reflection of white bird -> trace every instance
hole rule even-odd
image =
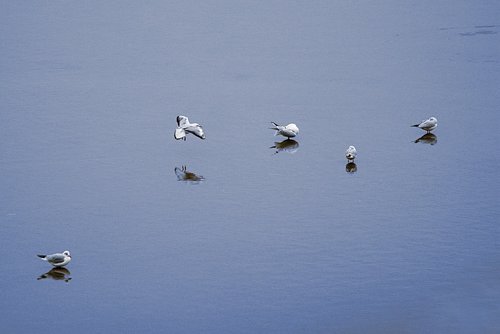
[[[190,133],[202,139],[205,139],[205,135],[202,126],[197,123],[190,123],[188,117],[179,115],[178,117],[177,115],[177,122],[178,126],[175,131],[174,136],[176,140],[182,139],[186,140],[186,133]]]
[[[174,171],[178,179],[178,181],[185,181],[195,183],[197,183],[204,180],[204,176],[198,175],[192,172],[187,171],[187,167],[186,166],[182,166],[182,168],[175,167]]]
[[[353,162],[348,162],[346,165],[346,172],[349,173],[355,173],[357,170],[357,165]]]
[[[356,158],[357,152],[355,147],[353,146],[349,146],[349,148],[347,149],[345,154],[348,161],[352,161]]]
[[[433,130],[437,127],[437,119],[434,117],[430,117],[429,119],[425,120],[418,124],[412,125],[412,127],[417,127],[428,132],[432,131]]]
[[[65,280],[63,281],[68,282],[72,279],[70,276],[71,272],[67,269],[62,267],[55,267],[46,273],[41,275],[36,280],[40,280],[49,278],[55,280]]]
[[[437,143],[437,136],[431,133],[427,133],[422,136],[414,141],[416,143],[420,143],[434,145]]]
[[[279,125],[274,122],[270,122],[275,126],[270,129],[276,130],[276,134],[274,135],[281,135],[288,138],[295,137],[299,132],[299,128],[293,123],[287,124],[289,125],[283,126]]]
[[[299,147],[299,143],[296,141],[292,139],[286,139],[281,142],[275,142],[275,145],[270,147],[271,148],[276,149],[275,155],[276,154],[280,152],[287,152],[292,154],[296,153]]]
[[[55,267],[61,267],[67,265],[71,260],[71,256],[69,251],[65,251],[62,253],[57,253],[49,255],[36,255],[39,257],[43,260],[46,261]]]

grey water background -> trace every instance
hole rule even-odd
[[[27,333],[53,331],[80,333],[166,332],[181,333],[496,333],[500,332],[499,168],[500,5],[495,1],[181,1],[2,1],[0,13],[0,229],[1,333]],[[37,278],[51,268],[34,255],[71,250],[70,281]],[[296,123],[300,128],[296,153],[269,148],[284,138],[274,137],[269,122]],[[205,126],[206,141],[191,136],[185,141],[174,141],[175,117],[181,114]],[[431,116],[439,118],[435,144],[413,143],[425,132],[408,126]],[[182,166],[206,178],[198,183],[179,181],[173,169]],[[345,148],[358,147],[357,172],[346,173]]]

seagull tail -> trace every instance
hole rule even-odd
[[[273,122],[270,122],[275,126],[269,129],[278,130],[276,131],[280,130],[278,128],[279,125],[277,123]]]
[[[419,127],[419,124],[414,124],[416,125],[411,125],[411,127]]]
[[[46,255],[37,254],[37,256],[44,260],[46,260]]]

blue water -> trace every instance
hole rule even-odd
[[[81,333],[500,333],[499,150],[500,27],[498,2],[347,2],[232,1],[178,2],[27,1],[2,3],[0,14],[0,186],[0,282],[0,333],[29,333],[56,330]],[[67,273],[37,279],[52,268],[35,256],[69,249],[73,257]],[[207,140],[189,136],[185,142],[173,140],[177,114],[204,125]],[[298,124],[297,145],[277,152],[272,146],[284,140],[269,130],[270,122]],[[434,115],[440,122],[431,140],[415,143],[425,132],[409,126]],[[347,173],[344,153],[349,144],[357,146],[356,172]],[[196,182],[180,180],[173,169],[183,167],[205,178]]]

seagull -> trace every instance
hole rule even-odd
[[[429,119],[425,120],[418,124],[412,125],[412,127],[417,127],[423,130],[427,131],[427,133],[428,133],[433,130],[437,127],[437,119],[434,117],[430,117]]]
[[[66,250],[62,253],[57,253],[49,255],[36,255],[39,257],[43,260],[46,261],[55,267],[62,267],[66,265],[71,261],[71,257],[70,252]]]
[[[186,133],[190,133],[202,139],[206,139],[202,126],[197,123],[190,123],[188,117],[180,115],[178,116],[177,117],[177,122],[178,126],[175,131],[174,134],[174,138],[177,140],[181,139],[186,140]]]
[[[356,159],[357,152],[355,147],[353,146],[349,146],[349,148],[347,149],[345,154],[348,161],[354,161],[355,157]]]
[[[274,122],[270,122],[275,126],[269,129],[277,130],[275,135],[281,135],[288,138],[289,139],[296,136],[299,132],[299,128],[293,123],[291,123],[285,126],[278,125],[278,124]]]

